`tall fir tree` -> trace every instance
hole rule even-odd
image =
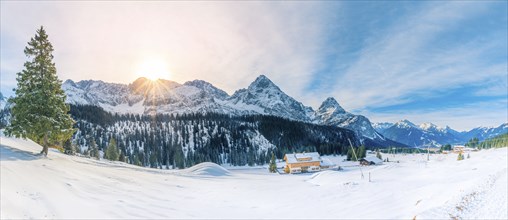
[[[117,146],[116,141],[114,138],[111,138],[106,150],[105,151],[104,159],[105,158],[109,160],[116,161],[119,159],[119,155]]]
[[[359,147],[357,157],[358,160],[362,158],[365,158],[366,156],[366,147],[363,145]]]
[[[48,147],[52,144],[60,144],[71,138],[74,132],[73,126],[74,122],[69,113],[70,108],[65,102],[66,96],[61,87],[62,83],[57,76],[55,64],[53,61],[53,48],[43,27],[36,31],[35,37],[30,40],[24,50],[25,55],[30,60],[24,63],[24,69],[17,74],[17,88],[14,89],[16,96],[9,101],[13,103],[11,123],[5,130],[6,135],[24,138],[29,138],[43,146],[41,154],[48,155]]]
[[[269,166],[269,171],[272,173],[276,173],[277,171],[275,156],[273,152],[272,153],[271,158]]]
[[[92,139],[90,143],[89,152],[89,153],[91,157],[96,159],[100,159],[100,155],[99,150],[95,141],[95,140]]]

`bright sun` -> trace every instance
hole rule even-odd
[[[170,78],[170,74],[167,63],[162,60],[158,59],[152,59],[150,60],[146,60],[138,65],[137,70],[137,75],[140,76],[145,77],[153,81],[157,80],[158,79],[168,79]]]

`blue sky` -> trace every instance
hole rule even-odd
[[[45,25],[55,49],[55,60],[60,78],[77,80],[98,79],[110,82],[128,83],[137,78],[136,64],[150,59],[167,60],[170,73],[166,78],[182,83],[188,80],[203,79],[231,93],[246,86],[260,74],[265,74],[291,96],[316,109],[327,96],[335,97],[346,110],[365,115],[375,122],[408,119],[416,123],[431,122],[441,126],[449,125],[460,131],[479,126],[495,126],[508,121],[508,6],[506,1],[395,1],[283,2],[60,2],[7,2],[1,1],[1,92],[9,96],[15,84],[15,73],[21,70],[24,61],[23,48],[39,25]]]

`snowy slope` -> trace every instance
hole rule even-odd
[[[143,168],[116,162],[102,161],[65,155],[55,151],[50,152],[47,159],[32,155],[42,148],[33,142],[1,136],[0,173],[1,177],[0,200],[1,218],[70,219],[111,218],[136,219],[157,218],[161,219],[176,218],[236,218],[345,219],[430,219],[467,218],[504,219],[508,218],[506,189],[508,148],[471,152],[471,159],[456,161],[456,155],[432,155],[430,161],[426,163],[424,155],[382,155],[400,163],[386,163],[380,166],[363,167],[361,171],[353,162],[339,163],[345,171],[326,171],[311,175],[281,175],[268,173],[266,168],[226,170],[214,164],[206,163],[181,171]],[[326,157],[335,162],[343,161],[341,157]],[[361,172],[366,176],[360,179]],[[371,182],[367,179],[370,173]]]

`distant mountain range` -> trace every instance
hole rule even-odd
[[[260,74],[247,88],[239,89],[231,95],[207,82],[200,80],[189,81],[183,84],[167,80],[160,79],[154,82],[145,78],[139,78],[129,85],[103,82],[104,81],[87,80],[76,82],[69,80],[65,81],[62,86],[67,95],[67,102],[76,105],[90,105],[99,106],[109,112],[122,113],[147,114],[163,113],[168,114],[197,113],[219,113],[237,116],[242,115],[252,115],[256,114],[277,116],[293,120],[323,125],[330,125],[353,130],[362,142],[370,143],[374,142],[380,145],[401,145],[385,138],[373,128],[369,119],[361,115],[356,115],[345,111],[333,97],[327,98],[316,111],[286,94],[266,76]]]
[[[508,123],[505,123],[497,127],[490,127],[492,128],[483,127],[475,128],[469,131],[458,132],[447,126],[445,127],[439,127],[431,123],[425,123],[417,125],[407,120],[403,120],[396,123],[390,123],[386,122],[380,123],[373,123],[374,128],[385,137],[404,144],[415,147],[436,146],[447,144],[463,144],[472,138],[478,138],[480,141],[500,135],[508,132]]]

